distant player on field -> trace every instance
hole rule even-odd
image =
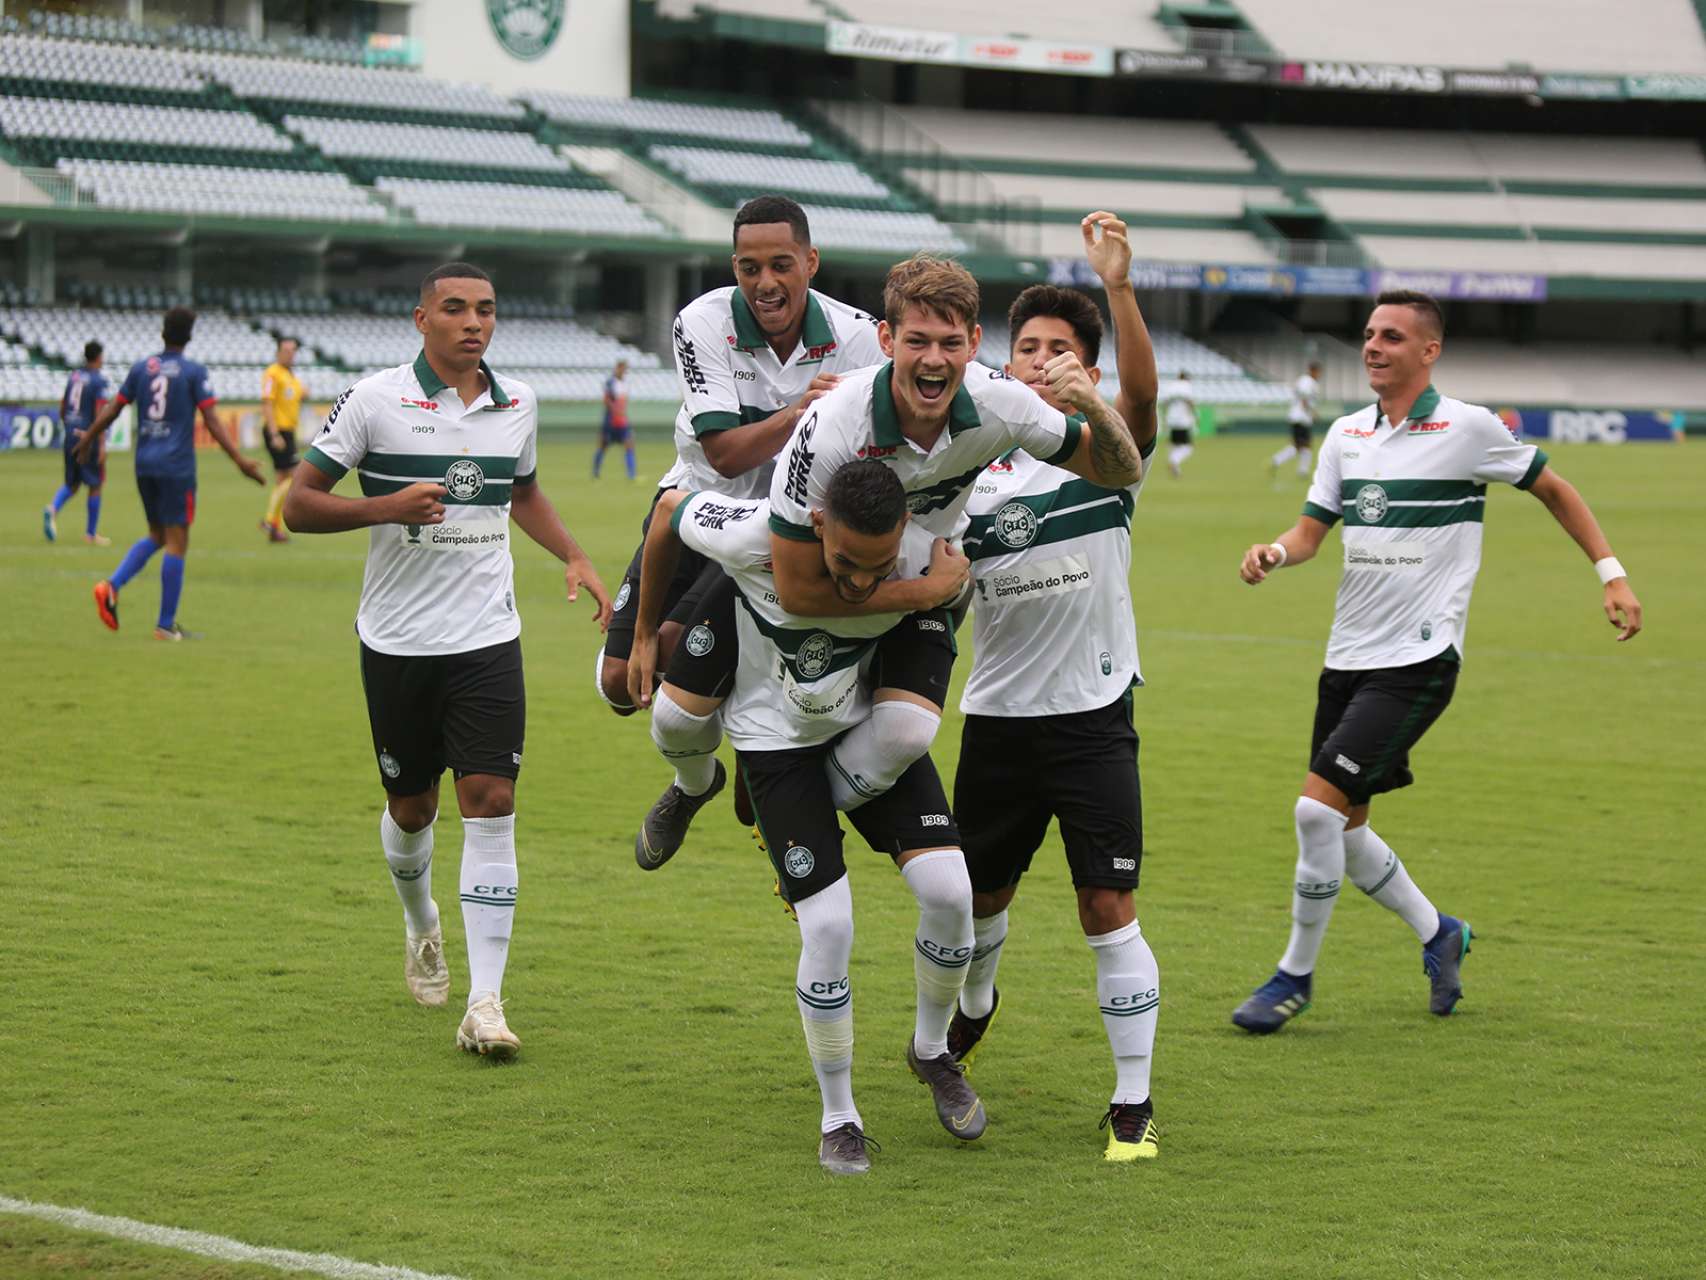
[[[628,364],[627,359],[619,359],[603,388],[603,412],[599,443],[593,459],[592,472],[594,480],[599,478],[606,448],[617,443],[623,446],[627,479],[634,480],[637,476],[637,467],[628,409],[629,392],[627,380]]]
[[[1305,480],[1309,477],[1313,443],[1312,434],[1321,392],[1320,378],[1324,367],[1319,361],[1312,361],[1294,384],[1287,417],[1292,441],[1270,458],[1269,477],[1277,476],[1278,468],[1296,457],[1298,477]]]
[[[853,936],[852,901],[828,762],[832,744],[866,728],[882,636],[904,620],[870,605],[877,590],[928,607],[964,593],[966,559],[908,517],[906,492],[894,473],[879,461],[865,459],[840,466],[811,510],[812,546],[834,591],[856,612],[826,621],[789,614],[772,588],[768,499],[670,491],[659,501],[645,547],[631,676],[636,702],[647,700],[671,564],[684,545],[724,566],[740,592],[735,634],[720,639],[740,653],[724,717],[784,899],[794,910],[802,936],[795,995],[822,1097],[819,1162],[832,1173],[868,1172],[867,1139],[851,1086],[853,1035],[849,965]],[[914,1029],[905,1056],[911,1070],[930,1087],[939,1120],[953,1137],[973,1141],[985,1131],[984,1107],[947,1050],[946,1034],[972,949],[971,889],[949,806],[932,762],[926,756],[914,760],[893,784],[849,813],[849,821],[874,850],[891,856],[920,907],[913,956],[917,997]]]
[[[995,461],[978,477],[967,511],[972,521],[964,543],[974,573],[974,663],[960,705],[966,716],[953,798],[973,888],[974,950],[948,1039],[956,1060],[969,1063],[1000,1008],[995,976],[1008,931],[1008,908],[1052,820],[1058,819],[1077,900],[1078,920],[1095,959],[1098,1003],[1117,1075],[1103,1126],[1109,1130],[1104,1158],[1118,1163],[1159,1154],[1149,1082],[1159,1003],[1159,966],[1138,922],[1133,900],[1143,856],[1142,810],[1132,692],[1141,683],[1130,580],[1132,554],[1131,519],[1141,485],[1102,487],[1017,450]],[[1116,329],[1119,388],[1114,404],[1146,461],[1155,447],[1157,378],[1153,349],[1129,277],[1131,250],[1123,221],[1101,210],[1083,219],[1086,254],[1104,283]],[[1058,410],[1071,411],[1047,384],[1046,363],[1064,353],[1073,353],[1096,381],[1104,321],[1093,299],[1077,291],[1038,284],[1020,293],[1009,313],[1011,348],[1007,371]]]
[[[405,914],[405,981],[417,1002],[435,1008],[448,1000],[449,976],[430,875],[441,774],[450,767],[464,826],[460,892],[470,971],[468,1004],[455,1038],[460,1049],[511,1058],[521,1045],[503,1015],[502,989],[518,887],[514,796],[525,732],[525,691],[509,537],[510,521],[564,563],[569,601],[584,587],[595,599],[595,621],[607,623],[610,603],[602,583],[537,482],[537,398],[524,383],[495,375],[483,359],[496,323],[495,291],[486,273],[466,263],[450,263],[424,277],[414,317],[424,348],[413,362],[363,378],[335,403],[286,498],[284,516],[291,529],[307,534],[370,529],[366,571],[357,618],[361,667],[375,754],[388,800],[380,821],[381,845]],[[338,498],[331,489],[350,469],[359,472],[362,498]]]
[[[108,398],[108,383],[102,372],[103,347],[98,341],[89,341],[84,348],[85,365],[69,375],[60,406],[64,471],[64,481],[43,512],[44,535],[50,543],[57,540],[57,513],[81,486],[87,489],[85,542],[99,546],[110,545],[110,540],[97,532],[105,473],[106,451],[104,440],[97,454],[87,462],[80,462],[76,456],[77,445]]]
[[[84,465],[97,458],[103,435],[127,404],[136,403],[138,424],[134,463],[136,480],[148,526],[148,535],[133,544],[113,574],[93,588],[98,616],[105,626],[117,631],[119,593],[162,546],[161,599],[155,632],[157,640],[180,641],[191,635],[180,628],[175,620],[184,582],[189,529],[194,520],[196,485],[195,424],[198,411],[204,427],[241,472],[259,485],[265,481],[259,466],[242,455],[214,411],[215,397],[204,366],[183,354],[193,334],[195,312],[179,306],[166,313],[162,324],[163,351],[134,363],[118,393],[97,416],[77,446],[76,457]]]
[[[1432,1013],[1447,1016],[1462,996],[1460,969],[1473,937],[1469,923],[1438,911],[1411,879],[1398,857],[1368,826],[1371,799],[1412,783],[1408,752],[1449,704],[1459,675],[1470,594],[1479,568],[1487,483],[1497,481],[1531,491],[1595,564],[1607,617],[1625,641],[1641,630],[1642,609],[1588,505],[1535,446],[1518,441],[1492,411],[1441,396],[1429,381],[1443,343],[1443,320],[1437,301],[1422,292],[1382,292],[1363,332],[1363,359],[1378,403],[1337,420],[1326,434],[1302,516],[1273,543],[1250,546],[1238,570],[1245,583],[1259,584],[1274,570],[1313,559],[1331,525],[1344,520],[1344,567],[1318,695],[1309,770],[1294,810],[1298,852],[1290,942],[1273,976],[1233,1013],[1233,1023],[1257,1034],[1274,1032],[1310,1006],[1313,973],[1330,914],[1345,878],[1406,921],[1421,942]]]
[[[1175,480],[1181,477],[1183,463],[1193,454],[1197,423],[1197,409],[1188,371],[1181,370],[1174,381],[1163,392],[1170,445],[1168,456],[1169,472]]]
[[[297,431],[305,387],[293,369],[299,346],[297,339],[286,337],[278,341],[274,362],[263,373],[261,396],[264,440],[274,467],[275,481],[261,526],[271,543],[289,541],[282,522],[283,504],[299,461],[297,450]]]

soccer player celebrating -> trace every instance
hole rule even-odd
[[[1312,361],[1294,384],[1287,416],[1292,442],[1271,456],[1269,468],[1270,478],[1277,476],[1278,469],[1293,458],[1297,458],[1297,476],[1306,480],[1309,476],[1312,457],[1312,435],[1321,389],[1319,380],[1324,366],[1318,361]]]
[[[974,486],[965,546],[975,577],[974,663],[962,700],[965,723],[954,793],[973,890],[974,950],[948,1041],[956,1060],[969,1063],[999,1009],[996,971],[1008,930],[1008,909],[1051,820],[1058,817],[1077,898],[1079,920],[1096,962],[1096,991],[1117,1074],[1106,1116],[1106,1160],[1122,1162],[1159,1154],[1149,1083],[1159,1001],[1159,971],[1132,904],[1143,852],[1141,800],[1131,690],[1141,682],[1130,589],[1131,517],[1141,483],[1108,489],[1017,450],[991,464]],[[1129,278],[1131,251],[1124,222],[1100,210],[1083,221],[1087,256],[1104,283],[1116,330],[1120,390],[1114,403],[1145,459],[1155,447],[1157,378],[1153,349]],[[1010,310],[1011,354],[1006,370],[1059,410],[1044,372],[1049,361],[1066,352],[1077,356],[1095,381],[1104,323],[1093,299],[1078,291],[1037,284],[1021,293]]]
[[[628,363],[626,359],[619,359],[603,388],[603,412],[599,443],[592,463],[592,477],[599,479],[605,450],[612,445],[619,444],[623,447],[626,472],[629,481],[638,478],[632,431],[628,414],[629,391],[627,381]]]
[[[724,716],[784,898],[797,916],[802,937],[795,993],[821,1095],[820,1163],[832,1173],[868,1172],[867,1140],[851,1087],[853,1034],[849,966],[853,932],[852,901],[826,758],[831,743],[867,722],[878,638],[902,621],[894,607],[930,607],[963,594],[967,561],[947,544],[908,519],[906,492],[893,470],[869,458],[839,466],[810,515],[814,552],[850,614],[825,622],[791,614],[781,605],[770,578],[769,501],[708,492],[664,494],[645,543],[637,624],[630,674],[637,704],[648,700],[671,562],[685,545],[725,567],[738,589],[738,664]],[[873,849],[891,855],[920,907],[913,959],[917,994],[915,1027],[905,1055],[911,1071],[930,1087],[939,1120],[953,1137],[970,1141],[983,1134],[984,1108],[947,1050],[946,1033],[972,948],[971,889],[948,804],[932,762],[925,756],[914,761],[889,789],[851,812],[849,820]],[[892,605],[876,610],[871,599],[885,585]]]
[[[1318,697],[1309,770],[1294,811],[1298,853],[1290,942],[1273,976],[1233,1012],[1233,1023],[1255,1033],[1272,1033],[1311,1006],[1313,973],[1330,915],[1344,878],[1403,919],[1421,940],[1432,1014],[1449,1015],[1462,996],[1460,970],[1473,936],[1468,922],[1439,912],[1409,876],[1401,861],[1368,824],[1372,797],[1412,783],[1408,752],[1448,705],[1458,680],[1469,601],[1480,558],[1486,485],[1497,480],[1532,492],[1591,560],[1603,587],[1603,608],[1622,641],[1640,632],[1642,608],[1588,505],[1536,447],[1517,441],[1490,410],[1444,397],[1430,383],[1444,336],[1440,307],[1425,293],[1398,289],[1381,294],[1363,332],[1363,360],[1378,403],[1336,420],[1325,437],[1301,518],[1274,542],[1250,546],[1239,565],[1242,581],[1258,585],[1273,571],[1312,559],[1331,525],[1344,520],[1344,566]]]
[[[487,274],[467,263],[450,263],[424,277],[414,317],[424,348],[413,362],[363,378],[336,402],[285,501],[284,519],[295,532],[329,533],[369,528],[367,565],[357,619],[362,673],[375,752],[388,801],[380,820],[381,845],[405,914],[405,981],[417,1002],[433,1008],[446,1003],[450,980],[430,874],[441,773],[451,767],[464,831],[460,891],[470,973],[468,1003],[455,1040],[463,1050],[507,1059],[521,1047],[503,1012],[502,987],[518,894],[514,794],[525,736],[525,692],[509,537],[509,520],[563,563],[569,601],[584,587],[595,599],[595,621],[607,622],[610,605],[603,584],[537,482],[537,402],[530,388],[511,378],[498,379],[483,359],[495,326],[495,292]],[[352,468],[359,473],[363,497],[341,498],[331,488]]]
[[[209,434],[243,474],[258,484],[265,483],[259,466],[242,455],[214,411],[215,399],[205,367],[183,355],[193,333],[195,312],[178,306],[164,314],[161,352],[134,363],[116,396],[101,410],[76,446],[76,459],[85,466],[98,456],[103,436],[127,403],[137,403],[139,421],[134,467],[149,533],[130,548],[114,573],[93,588],[98,616],[105,626],[117,631],[119,593],[162,547],[161,599],[154,637],[179,642],[192,635],[180,629],[175,618],[183,587],[189,530],[194,518],[196,485],[195,425],[197,410]]]
[[[1181,477],[1183,463],[1193,454],[1197,420],[1197,410],[1188,372],[1182,369],[1165,393],[1165,414],[1169,431],[1168,469],[1175,480]]]
[[[820,265],[806,215],[795,201],[770,194],[746,202],[734,217],[732,265],[736,284],[711,290],[682,308],[674,323],[674,352],[682,403],[675,425],[678,460],[661,482],[652,504],[668,489],[717,490],[742,498],[765,494],[776,455],[785,444],[802,410],[834,385],[838,375],[882,360],[871,317],[809,287]],[[599,660],[598,684],[602,698],[620,715],[633,714],[626,677],[642,553],[637,547],[617,595],[617,608]],[[671,620],[660,632],[660,651],[666,665],[700,600],[723,575],[692,551],[681,556],[667,596]],[[720,786],[707,763],[702,773],[684,779],[687,794],[704,802]],[[727,677],[720,656],[704,676],[712,684]],[[733,617],[727,593],[718,600],[718,617]]]
[[[51,543],[57,540],[57,513],[80,487],[87,487],[85,543],[101,546],[111,545],[109,540],[97,532],[105,470],[106,452],[104,440],[97,454],[87,462],[80,462],[76,456],[77,445],[108,398],[108,383],[102,372],[103,348],[98,341],[89,341],[84,348],[85,365],[69,375],[60,406],[61,423],[63,432],[64,480],[43,512],[44,537]]]
[[[263,373],[262,390],[263,435],[275,471],[275,481],[261,526],[271,543],[289,541],[281,519],[284,501],[299,462],[296,435],[305,388],[293,369],[299,346],[297,339],[286,337],[278,341],[274,362]]]

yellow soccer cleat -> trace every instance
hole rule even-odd
[[[1151,1104],[1148,1100],[1137,1104],[1113,1104],[1104,1116],[1098,1128],[1108,1128],[1108,1140],[1104,1155],[1105,1161],[1122,1163],[1143,1159],[1157,1159],[1159,1152],[1158,1131],[1154,1123]]]

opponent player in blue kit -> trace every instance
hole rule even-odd
[[[167,311],[162,326],[163,351],[134,363],[115,397],[102,409],[76,446],[75,457],[83,465],[95,458],[103,435],[127,404],[136,403],[138,415],[135,474],[148,526],[148,535],[134,543],[112,575],[94,586],[94,596],[100,620],[110,629],[118,630],[118,593],[163,546],[161,603],[155,631],[156,639],[179,641],[186,637],[175,619],[183,584],[189,527],[194,518],[196,485],[195,422],[198,410],[208,432],[242,473],[259,485],[265,482],[260,466],[242,455],[213,411],[215,400],[205,367],[183,355],[194,329],[195,312],[181,307]]]
[[[109,545],[109,540],[97,534],[105,460],[103,451],[86,463],[79,463],[73,455],[77,444],[108,396],[108,383],[101,371],[104,350],[99,342],[89,341],[84,348],[85,366],[71,373],[61,398],[60,413],[63,431],[64,481],[43,512],[43,533],[49,543],[57,540],[57,514],[81,486],[87,488],[87,517],[85,541],[92,545]]]

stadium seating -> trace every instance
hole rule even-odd
[[[75,40],[6,35],[0,37],[0,78],[57,85],[108,86],[172,93],[201,93],[205,81],[181,54]]]
[[[896,246],[947,253],[966,253],[971,246],[949,226],[930,214],[874,210],[848,209],[804,203],[814,242],[824,247],[879,251],[895,250]]]
[[[553,123],[581,132],[597,132],[715,140],[752,145],[806,148],[813,146],[813,137],[775,110],[716,106],[662,99],[593,97],[535,90],[523,92],[519,99]]]
[[[496,168],[570,172],[571,164],[528,134],[509,131],[469,129],[287,114],[282,125],[328,157],[381,159],[406,158]]]
[[[772,190],[857,199],[885,200],[891,193],[889,188],[849,162],[776,156],[690,147],[653,145],[647,150],[650,157],[697,185],[739,187],[753,191]]]
[[[340,173],[244,169],[220,166],[74,159],[62,158],[55,167],[74,181],[78,188],[99,205],[137,211],[180,211],[201,214],[351,222],[382,222],[388,217],[386,209]]]
[[[287,153],[294,149],[292,142],[257,117],[241,111],[191,109],[39,97],[8,96],[0,100],[0,131],[11,138],[126,143],[149,148],[160,148],[164,138],[172,148]]]
[[[1179,332],[1151,328],[1150,334],[1160,376],[1164,383],[1182,371],[1189,374],[1198,403],[1231,404],[1271,403],[1287,398],[1287,386],[1251,377],[1236,361]],[[1002,368],[1010,349],[1010,331],[1004,317],[984,317],[978,359],[993,368]],[[1115,345],[1110,336],[1101,349],[1097,363],[1104,373],[1099,388],[1107,395],[1119,388]]]
[[[420,223],[445,226],[494,226],[541,232],[576,232],[591,235],[655,237],[667,234],[664,226],[616,191],[487,183],[422,180],[380,176],[373,184]]]
[[[331,107],[369,108],[408,114],[436,114],[466,119],[473,117],[519,120],[526,115],[523,107],[479,85],[448,82],[400,70],[311,65],[300,60],[227,56],[189,59],[242,99],[269,102],[318,104]]]

